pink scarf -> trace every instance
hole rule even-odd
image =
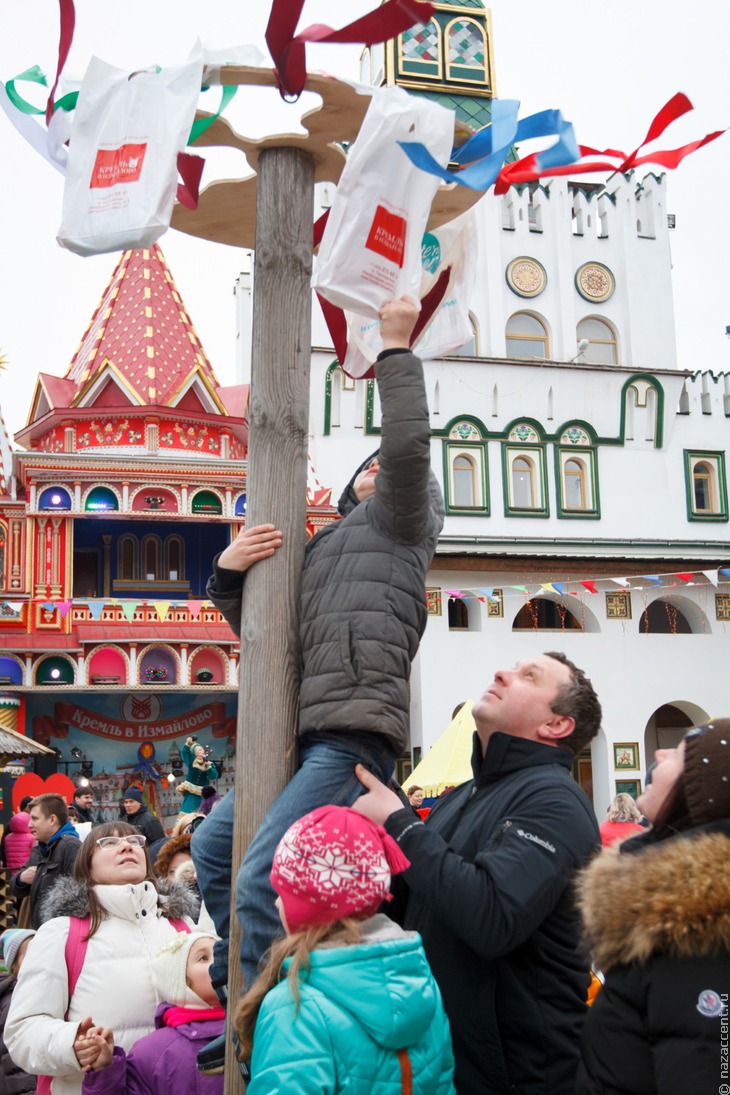
[[[225,1009],[221,1006],[206,1008],[189,1008],[172,1006],[164,1013],[163,1020],[165,1026],[176,1027],[187,1023],[225,1019],[226,1014]]]

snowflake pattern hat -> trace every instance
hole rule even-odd
[[[392,899],[389,892],[391,876],[404,870],[411,864],[384,829],[349,808],[334,806],[324,806],[310,812],[289,828],[276,849],[271,874],[271,884],[281,898],[288,931],[294,932],[312,925],[329,923],[344,917],[365,918],[375,913],[382,901]]]

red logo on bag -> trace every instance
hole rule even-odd
[[[120,183],[129,183],[138,181],[147,147],[147,144],[125,144],[116,149],[98,149],[90,181],[90,188],[108,188]]]
[[[379,254],[401,268],[403,264],[406,230],[406,220],[402,217],[389,211],[382,206],[378,204],[366,243],[366,248]]]

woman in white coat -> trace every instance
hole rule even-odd
[[[4,1036],[12,1059],[28,1073],[51,1077],[51,1095],[80,1095],[86,1052],[82,1038],[91,1023],[113,1029],[116,1043],[128,1051],[136,1040],[152,1031],[159,999],[151,977],[152,960],[181,927],[179,921],[196,914],[196,901],[187,887],[172,884],[167,895],[160,892],[142,834],[127,823],[113,822],[96,827],[80,848],[72,878],[63,878],[55,885],[42,909],[43,921],[22,969],[8,1015]],[[72,918],[90,918],[86,948],[75,988],[69,1000],[69,971],[65,952]]]

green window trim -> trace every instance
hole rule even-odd
[[[713,523],[728,522],[728,498],[725,456],[724,450],[695,450],[684,450],[685,491],[686,495],[687,517],[688,522],[708,522]],[[699,511],[695,509],[694,500],[694,480],[693,467],[700,460],[714,465],[716,479],[718,509],[713,511]]]
[[[557,515],[559,519],[597,520],[601,517],[596,448],[591,446],[572,447],[558,444],[554,448]],[[592,498],[592,504],[580,509],[565,506],[565,500],[563,462],[564,455],[567,459],[579,460],[583,458],[586,464]]]
[[[448,515],[474,516],[481,517],[490,516],[490,501],[487,442],[472,440],[465,442],[452,439],[442,443],[445,510]],[[454,458],[462,454],[473,457],[477,462],[477,494],[481,495],[480,501],[474,506],[459,505],[451,499],[452,465]]]
[[[660,450],[663,446],[664,400],[664,390],[661,384],[651,373],[636,373],[627,379],[621,389],[621,410],[619,436],[622,444],[626,444],[626,403],[628,391],[637,381],[643,381],[653,388],[656,394],[656,408],[654,438],[654,447]],[[637,406],[644,406],[644,404],[637,404]]]
[[[502,442],[502,470],[504,511],[505,517],[545,518],[550,517],[546,464],[545,444],[522,444],[515,442]],[[512,459],[521,455],[534,461],[538,477],[537,481],[540,491],[540,505],[531,507],[512,506],[511,499],[512,486],[511,481]]]

